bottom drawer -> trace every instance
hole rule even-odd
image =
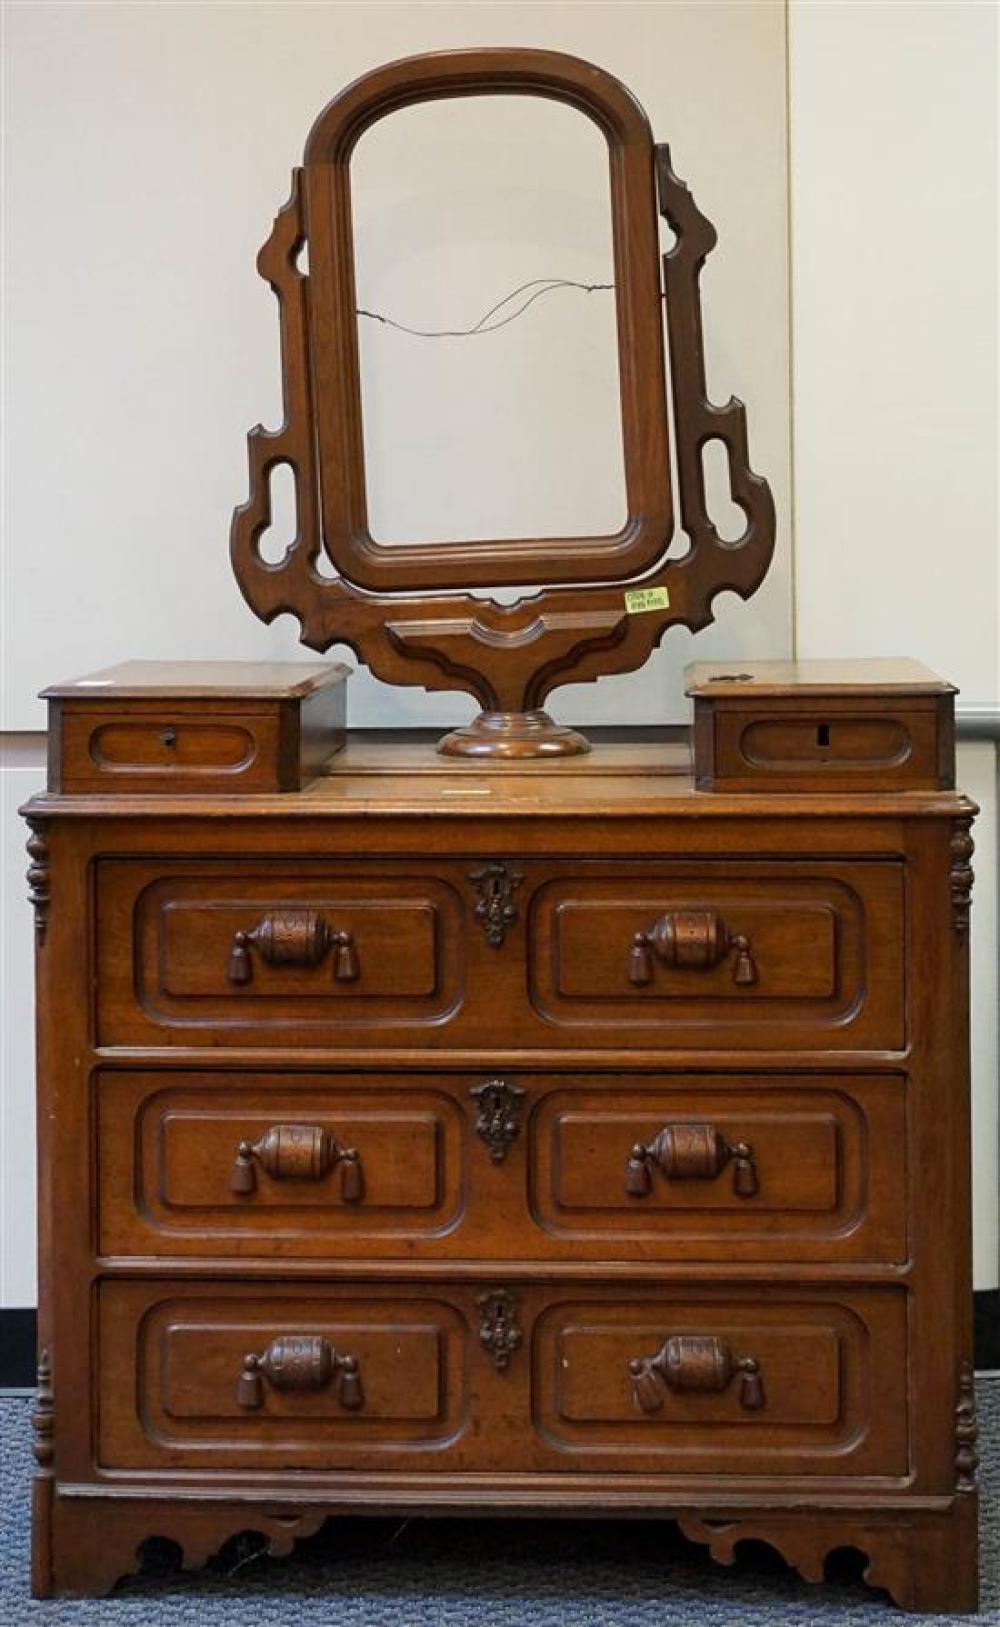
[[[632,1298],[582,1294],[550,1304],[535,1321],[533,1345],[534,1428],[567,1465],[681,1474],[701,1473],[786,1475],[903,1474],[907,1466],[905,1338],[905,1295],[894,1289],[829,1293],[769,1288],[766,1293],[685,1291]],[[880,1377],[877,1409],[873,1401],[875,1373]]]
[[[238,1284],[104,1281],[98,1292],[98,1465],[105,1470],[157,1469],[201,1476],[238,1471],[504,1471],[641,1472],[671,1479],[703,1474],[756,1478],[902,1476],[907,1470],[905,1290],[894,1287],[644,1287],[504,1285]]]

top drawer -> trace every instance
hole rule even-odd
[[[513,885],[483,899],[483,877],[505,867],[471,859],[301,860],[257,857],[245,859],[101,859],[97,865],[97,1040],[105,1046],[247,1046],[295,1053],[302,1048],[474,1047],[499,1051],[607,1050],[622,1058],[631,1051],[892,1050],[903,1046],[903,866],[895,860],[526,860],[507,866]]]
[[[451,1016],[462,1002],[462,901],[451,882],[418,862],[381,865],[318,863],[266,858],[238,862],[103,860],[97,866],[98,986],[98,1038],[104,1044],[266,1045],[295,1051],[305,1046],[412,1042]]]
[[[903,868],[897,861],[763,861],[737,859],[586,867],[542,886],[533,898],[530,958],[533,1004],[549,1023],[593,1044],[601,1037],[620,1048],[663,1045],[703,1049],[762,1047],[778,1050],[896,1048],[903,1044]]]

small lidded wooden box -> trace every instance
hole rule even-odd
[[[315,777],[345,741],[347,665],[326,663],[176,662],[134,661],[50,687],[41,693],[49,704],[48,790],[67,793],[246,794],[295,791]]]
[[[954,787],[954,687],[915,661],[873,658],[865,661],[791,661],[693,664],[685,670],[686,691],[694,703],[693,742],[696,785],[699,790],[726,792],[833,792],[947,789]]]

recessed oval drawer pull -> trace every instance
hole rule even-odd
[[[364,1403],[357,1358],[341,1354],[324,1337],[313,1335],[283,1335],[273,1340],[261,1355],[251,1353],[246,1356],[236,1386],[237,1404],[248,1409],[260,1408],[264,1399],[264,1379],[279,1391],[314,1391],[322,1389],[335,1377],[338,1403],[346,1410],[357,1410]]]
[[[313,910],[286,910],[265,915],[251,930],[238,930],[234,936],[228,964],[228,980],[240,986],[249,983],[252,977],[251,949],[255,950],[266,964],[274,966],[291,965],[317,966],[332,949],[334,953],[334,976],[337,981],[355,981],[360,974],[354,939],[350,932],[334,929],[322,914]]]
[[[340,1170],[341,1195],[345,1203],[359,1203],[364,1195],[364,1178],[359,1154],[354,1148],[342,1147],[333,1134],[322,1127],[296,1124],[281,1124],[270,1127],[255,1143],[245,1139],[239,1142],[231,1179],[231,1191],[241,1195],[249,1194],[256,1190],[256,1161],[274,1180],[322,1180],[336,1164]]]
[[[739,1402],[747,1410],[758,1410],[764,1406],[763,1386],[757,1359],[751,1356],[736,1357],[723,1339],[713,1336],[684,1335],[668,1337],[654,1356],[634,1358],[627,1364],[636,1404],[644,1413],[654,1413],[662,1408],[667,1391],[717,1393],[724,1391],[738,1372],[740,1376]]]
[[[680,1123],[665,1125],[648,1144],[635,1143],[626,1165],[626,1191],[630,1197],[646,1197],[652,1191],[652,1168],[658,1168],[666,1180],[715,1179],[731,1161],[733,1165],[733,1190],[738,1197],[755,1196],[760,1188],[753,1147],[745,1142],[730,1143],[716,1126],[710,1123]]]
[[[648,931],[635,932],[629,957],[628,976],[633,985],[642,986],[652,981],[654,969],[653,956],[668,968],[714,969],[730,954],[734,953],[733,980],[738,985],[753,985],[758,977],[749,939],[742,933],[732,933],[720,917],[712,910],[682,910],[664,913]]]

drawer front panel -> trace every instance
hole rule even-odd
[[[542,1098],[532,1120],[532,1209],[542,1231],[584,1247],[674,1258],[682,1255],[903,1260],[906,1254],[905,1085],[902,1077],[853,1077],[835,1081],[740,1077],[739,1082],[695,1075],[668,1080],[616,1080],[613,1089],[591,1081],[572,1089],[553,1089]]]
[[[695,698],[694,748],[696,781],[700,789],[742,792],[846,792],[862,790],[884,791],[922,788],[948,788],[954,784],[954,728],[952,695],[901,698],[815,695],[756,703],[749,696],[744,706],[702,697]]]
[[[361,1251],[378,1241],[389,1247],[443,1237],[462,1220],[462,1110],[449,1095],[424,1082],[278,1075],[103,1073],[95,1081],[98,1141],[100,1249],[107,1254],[274,1252],[274,1248],[300,1255]]]
[[[80,710],[70,705],[62,711],[60,784],[63,792],[232,791],[253,792],[271,789],[275,778],[275,762],[281,745],[277,712],[239,710],[228,714],[215,708],[210,715],[196,715],[180,704],[171,709],[145,706],[128,716],[113,717],[108,709]]]
[[[875,1384],[875,1374],[905,1372],[905,1291],[899,1288],[661,1287],[644,1292],[599,1285],[560,1289],[527,1283],[308,1286],[105,1281],[97,1291],[100,1347],[97,1466],[106,1471],[153,1469],[192,1475],[267,1471],[274,1475],[395,1469],[434,1472],[644,1473],[682,1484],[699,1475],[778,1484],[790,1477],[899,1477],[908,1468],[906,1386]]]
[[[247,1287],[105,1283],[99,1293],[102,1344],[99,1464],[106,1468],[329,1468],[441,1460],[467,1429],[470,1399],[464,1357],[469,1335],[463,1312],[445,1296],[379,1296],[371,1291],[327,1288],[301,1293]]]
[[[905,1078],[899,1075],[828,1078],[769,1075],[588,1076],[378,1073],[155,1072],[101,1070],[92,1077],[98,1250],[105,1256],[269,1257],[278,1249],[286,1259],[418,1256],[445,1259],[787,1260],[902,1262],[906,1257]]]
[[[572,1030],[576,1041],[641,1047],[661,1043],[679,1047],[896,1048],[903,1044],[903,868],[896,863],[848,861],[840,863],[734,861],[717,865],[626,866],[554,880],[537,892],[532,903],[530,946],[532,997],[537,1010],[555,1030]]]
[[[903,1046],[903,868],[894,861],[711,861],[524,863],[510,896],[489,891],[490,867],[470,861],[335,863],[255,859],[198,863],[108,859],[97,862],[97,1038],[105,1046],[226,1045],[284,1049],[382,1046],[504,1045],[515,1032],[519,1047],[696,1050],[895,1049]]]
[[[803,1290],[772,1286],[765,1290],[652,1291],[642,1298],[582,1295],[553,1305],[536,1322],[533,1346],[534,1413],[537,1432],[569,1466],[689,1474],[776,1476],[902,1475],[908,1467],[905,1384],[875,1384],[876,1374],[905,1373],[905,1293],[899,1289]]]
[[[102,723],[94,729],[89,742],[89,755],[96,766],[105,774],[169,774],[177,771],[191,775],[241,772],[247,768],[256,752],[254,737],[242,723],[186,721],[178,722],[163,716],[139,721]]]
[[[370,1042],[373,1031],[418,1031],[449,1020],[462,1003],[462,901],[449,883],[414,866],[380,866],[371,869],[297,866],[293,863],[186,865],[175,875],[141,862],[107,860],[98,866],[98,1030],[103,1043],[198,1043],[208,1030],[213,1044],[263,1043],[294,1049],[303,1043],[338,1044],[353,1033]]]
[[[881,771],[898,768],[912,752],[909,730],[899,718],[838,716],[833,725],[817,725],[813,717],[798,717],[755,719],[745,726],[740,735],[739,746],[743,759],[752,770],[794,773],[804,766],[820,768],[833,761],[842,768]],[[926,721],[933,730],[933,715]]]

